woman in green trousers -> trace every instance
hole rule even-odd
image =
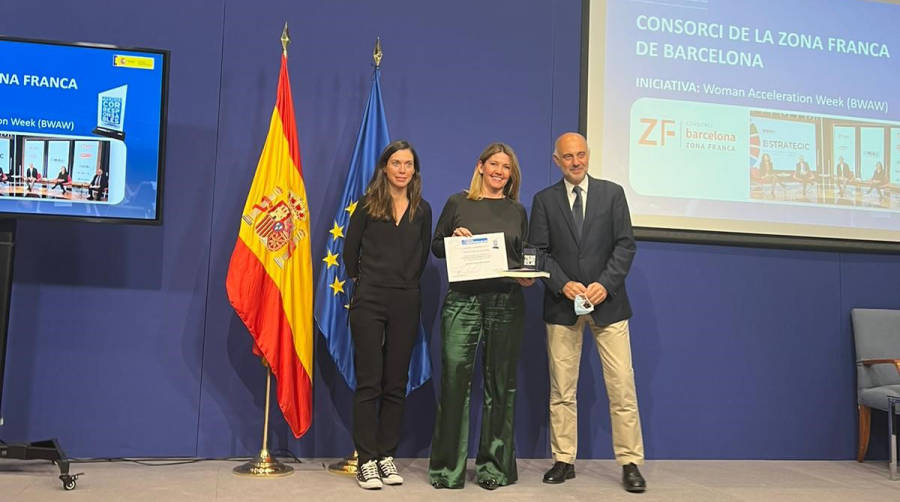
[[[481,487],[491,490],[517,481],[514,439],[514,419],[517,367],[523,330],[524,301],[521,286],[533,285],[534,279],[495,278],[451,283],[442,307],[442,372],[440,401],[438,407],[429,466],[429,478],[434,488],[462,488],[465,482],[465,470],[468,451],[469,403],[472,372],[478,346],[483,340],[483,407],[481,432],[476,464],[476,478]],[[527,228],[526,212],[517,199],[521,177],[515,153],[507,144],[493,143],[482,152],[476,165],[469,190],[451,196],[444,207],[436,227],[431,250],[439,258],[445,258],[444,237],[503,232],[509,269],[522,267],[522,250]]]

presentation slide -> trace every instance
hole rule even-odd
[[[900,242],[900,92],[896,91],[900,77],[900,5],[860,0],[809,0],[744,2],[737,0],[591,0],[587,40],[586,131],[592,154],[591,175],[620,183],[625,189],[635,227]]]
[[[167,52],[0,38],[0,214],[87,217],[95,219],[158,221],[164,135]]]

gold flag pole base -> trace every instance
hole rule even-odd
[[[232,470],[234,474],[240,476],[249,476],[263,478],[290,476],[294,471],[293,467],[282,463],[274,457],[270,456],[267,450],[262,450],[257,457],[241,465],[237,466]]]
[[[293,473],[293,467],[283,464],[270,455],[267,447],[268,441],[269,415],[272,372],[263,358],[262,363],[267,368],[266,393],[264,413],[264,418],[263,435],[261,449],[257,457],[244,464],[238,466],[233,469],[234,475],[262,478],[271,478],[287,476]]]
[[[358,456],[357,451],[354,450],[352,454],[344,459],[344,460],[333,463],[328,466],[328,471],[337,474],[341,474],[355,476],[357,472],[358,462]]]

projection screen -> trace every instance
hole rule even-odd
[[[900,250],[900,74],[900,7],[896,2],[795,0],[790,1],[690,0],[585,0],[584,44],[582,84],[582,123],[591,151],[590,174],[620,183],[625,189],[638,237],[762,245],[781,245],[831,249]]]

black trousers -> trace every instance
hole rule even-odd
[[[359,465],[372,460],[394,455],[399,441],[411,354],[418,330],[421,303],[419,290],[386,288],[362,284],[357,289],[349,317],[355,355],[356,387],[353,410],[353,434]]]

